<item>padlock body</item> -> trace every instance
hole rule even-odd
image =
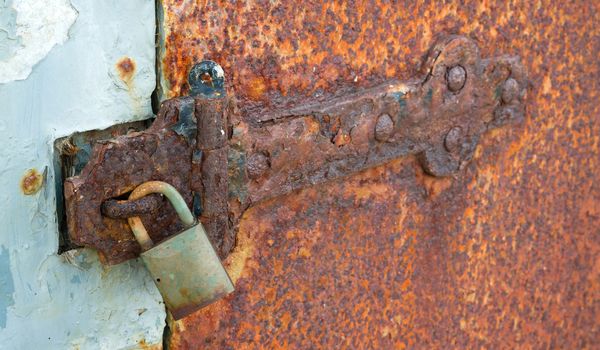
[[[165,304],[175,320],[179,319],[215,301],[232,292],[234,288],[230,279],[206,234],[202,225],[199,223],[186,230],[164,241],[141,254],[141,258],[149,271],[164,300]]]

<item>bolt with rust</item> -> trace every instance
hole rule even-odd
[[[444,146],[447,151],[451,153],[455,153],[460,150],[462,144],[463,134],[461,127],[454,127],[449,130],[445,137]]]
[[[393,133],[394,129],[394,123],[391,118],[388,114],[384,113],[378,117],[375,127],[375,139],[381,142],[384,142],[390,138]]]
[[[508,78],[505,82],[503,86],[501,98],[504,103],[507,104],[511,103],[517,96],[519,92],[519,85],[517,81],[513,78]]]
[[[247,171],[249,179],[256,179],[262,176],[270,167],[270,162],[269,157],[262,153],[254,153],[247,158],[246,165]]]
[[[447,85],[450,91],[454,92],[458,92],[464,87],[466,80],[466,71],[462,66],[458,65],[453,67],[448,70],[446,75]]]
[[[220,95],[224,93],[224,79],[225,75],[221,66],[214,61],[206,60],[193,66],[188,75],[188,82],[191,88],[191,94],[196,95],[200,94],[207,95]]]

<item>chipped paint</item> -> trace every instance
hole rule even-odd
[[[12,6],[13,0],[6,0],[0,4],[0,61],[3,61],[12,56],[21,43],[21,38],[16,35],[16,12]]]
[[[47,55],[54,46],[63,44],[68,39],[68,31],[77,18],[77,12],[71,5],[69,0],[47,0],[43,1],[33,0],[13,0],[9,9],[5,4],[3,10],[7,10],[7,15],[2,18],[7,21],[6,29],[0,28],[0,32],[6,32],[5,36],[0,36],[0,46],[3,59],[0,63],[0,84],[27,78],[35,65]]]

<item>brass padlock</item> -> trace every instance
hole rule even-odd
[[[232,282],[220,261],[202,226],[194,217],[187,206],[183,198],[174,187],[166,183],[158,181],[151,181],[138,186],[129,196],[130,200],[138,199],[152,193],[160,193],[166,196],[169,200],[187,229],[169,238],[155,246],[150,238],[139,217],[129,217],[128,221],[137,240],[142,247],[141,258],[152,276],[161,294],[168,309],[175,320],[182,318],[230,293],[234,290]]]

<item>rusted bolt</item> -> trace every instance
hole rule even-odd
[[[517,97],[519,90],[519,86],[518,82],[514,79],[510,78],[505,81],[503,88],[501,97],[503,102],[507,104],[511,102]]]
[[[206,60],[194,65],[190,71],[188,77],[188,82],[191,88],[193,94],[219,94],[224,92],[224,72],[221,66],[214,61]]]
[[[453,153],[459,151],[462,143],[462,129],[459,127],[452,127],[454,128],[450,129],[446,135],[444,142],[444,146],[448,152]]]
[[[466,81],[466,73],[465,69],[461,66],[457,65],[448,70],[446,75],[447,83],[449,90],[453,92],[457,92],[462,89]]]
[[[157,194],[151,194],[137,200],[121,200],[111,199],[104,202],[101,207],[102,215],[112,218],[119,218],[123,219],[129,217],[152,213],[156,210],[161,207],[162,203],[161,195]]]
[[[378,117],[375,128],[375,139],[381,142],[388,140],[391,136],[394,130],[394,124],[390,116],[384,113]]]
[[[25,195],[32,195],[38,192],[42,188],[44,178],[44,174],[39,173],[36,169],[28,169],[25,173],[20,182],[20,186],[22,190]]]
[[[256,179],[262,176],[270,167],[270,162],[269,157],[262,153],[254,153],[248,157],[246,164],[247,166],[247,172],[250,179]]]

